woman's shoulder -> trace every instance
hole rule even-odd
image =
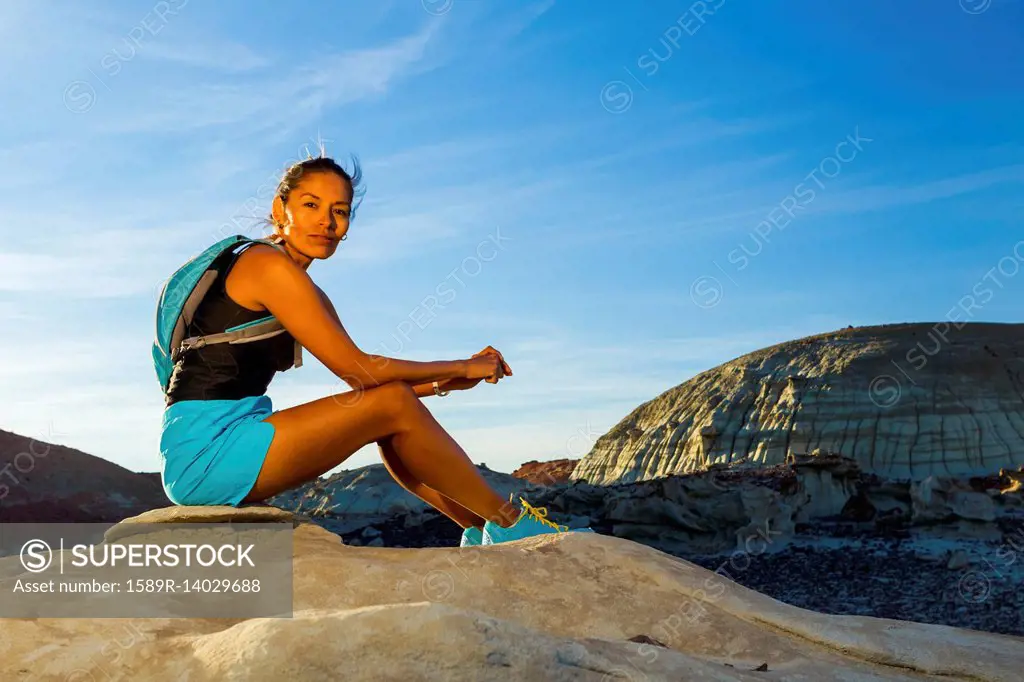
[[[255,242],[248,245],[241,253],[239,257],[249,254],[251,259],[254,253],[257,257],[264,258],[269,258],[280,257],[287,258],[287,255],[283,252],[281,248],[262,242]]]
[[[230,298],[239,305],[255,312],[264,312],[268,309],[258,302],[258,286],[260,282],[259,274],[266,266],[280,258],[288,259],[287,255],[271,245],[256,243],[246,248],[236,257],[229,267],[224,282],[225,291]]]
[[[280,263],[291,262],[290,257],[279,248],[265,243],[252,243],[236,255],[231,265],[232,270],[250,271],[250,275],[272,263],[278,262]]]

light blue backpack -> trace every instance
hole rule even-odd
[[[285,332],[284,326],[272,315],[254,321],[228,328],[224,332],[185,338],[185,331],[200,304],[219,274],[218,257],[228,249],[238,253],[253,244],[260,243],[282,248],[268,239],[254,239],[240,235],[234,235],[217,242],[176,270],[163,286],[156,308],[156,335],[152,350],[155,370],[165,396],[174,366],[182,354],[192,349],[216,343],[245,343],[272,337]],[[302,346],[296,341],[293,367],[302,366]]]

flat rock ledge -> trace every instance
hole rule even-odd
[[[922,680],[927,679],[1017,681],[1024,666],[1024,638],[870,617],[826,615],[784,604],[689,562],[626,539],[598,534],[547,535],[488,547],[417,549],[345,546],[337,536],[290,513],[270,508],[171,508],[154,510],[121,522],[109,531],[112,538],[141,523],[293,522],[293,617],[241,619],[137,618],[0,619],[0,674],[4,680],[284,680],[538,680],[611,682],[615,680]]]
[[[146,532],[145,524],[183,524],[187,523],[208,524],[228,523],[239,524],[291,523],[293,528],[305,523],[312,523],[308,516],[267,505],[248,505],[237,507],[226,505],[213,505],[211,506],[173,506],[154,509],[123,520],[110,528],[104,535],[105,542],[114,542],[121,539]]]

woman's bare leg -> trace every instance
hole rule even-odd
[[[407,415],[409,421],[388,439],[392,449],[405,470],[413,479],[479,516],[506,527],[515,522],[520,510],[499,496],[487,483],[475,465],[457,442],[443,429],[430,412],[412,392],[416,408]]]
[[[411,493],[421,499],[429,505],[447,516],[464,529],[473,526],[482,527],[486,520],[482,517],[412,477],[403,465],[399,456],[388,437],[378,442],[380,453],[385,466],[396,482]]]
[[[511,525],[518,516],[518,509],[492,490],[464,451],[438,423],[407,383],[401,381],[329,397],[275,412],[263,420],[274,425],[275,434],[256,482],[243,502],[260,501],[313,479],[338,465],[366,444],[386,439],[409,476],[482,517],[504,526]]]

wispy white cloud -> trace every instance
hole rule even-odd
[[[438,186],[425,184],[415,190],[369,196],[351,232],[353,236],[335,256],[340,260],[374,265],[424,255],[426,249],[434,246],[448,250],[444,258],[457,256],[451,266],[456,267],[463,258],[473,255],[476,244],[500,230],[511,238],[509,227],[514,223],[516,215],[526,211],[539,197],[554,196],[558,189],[571,184],[573,179],[567,176],[537,179],[510,177],[459,184]]]
[[[510,41],[528,29],[544,15],[555,6],[557,0],[541,0],[521,8],[517,7],[509,16],[504,17],[497,37],[499,42]]]
[[[250,46],[219,39],[210,39],[206,41],[172,41],[155,42],[139,52],[139,56],[146,59],[154,59],[177,63],[182,66],[215,71],[234,73],[269,67],[272,60],[268,57],[257,53]]]
[[[913,183],[893,183],[849,189],[838,189],[833,193],[823,189],[821,203],[815,202],[808,206],[809,212],[819,212],[851,214],[925,203],[959,196],[1001,185],[1018,185],[1024,183],[1024,164],[1016,164],[967,173],[936,180]]]
[[[544,23],[543,19],[555,6],[555,0],[542,0],[528,4],[492,4],[479,3],[480,7],[490,10],[499,9],[488,14],[485,27],[473,25],[466,31],[462,41],[466,52],[476,56],[490,68],[498,64],[519,66],[543,52],[565,46],[573,40],[592,36],[593,26],[589,26],[584,22],[575,22],[569,27],[561,26],[553,21]]]
[[[674,158],[683,148],[700,145],[708,145],[726,138],[744,138],[766,132],[791,123],[791,119],[730,120],[709,118],[689,120],[686,125],[668,130],[653,139],[646,135],[640,135],[634,140],[616,140],[614,147],[620,151],[557,164],[553,168],[554,172],[574,174],[608,168],[616,168],[641,159],[659,158],[663,159]],[[794,155],[789,150],[726,162],[707,163],[705,158],[699,157],[688,163],[679,164],[680,168],[689,173],[690,179],[700,179],[708,175],[720,180],[735,172],[756,172],[780,163]],[[662,187],[671,185],[677,192],[685,179],[673,174],[662,183]]]
[[[0,319],[6,322],[17,321],[28,321],[37,319],[37,313],[31,312],[27,309],[25,305],[16,301],[0,301]]]
[[[259,222],[269,205],[265,191],[255,207],[223,200],[189,200],[179,195],[158,199],[119,196],[114,187],[109,194],[96,198],[79,212],[72,203],[45,215],[47,229],[18,232],[0,248],[0,291],[27,293],[60,293],[63,298],[115,298],[141,295],[153,298],[174,268],[216,240],[235,233],[260,236]],[[424,254],[424,249],[435,246],[454,252],[451,268],[456,268],[464,257],[474,254],[471,248],[500,228],[492,219],[497,215],[507,217],[511,209],[528,204],[532,197],[551,194],[567,180],[548,179],[517,185],[492,180],[444,187],[425,187],[419,191],[372,197],[373,210],[354,224],[352,236],[334,258],[338,261],[374,266]],[[39,223],[40,215],[30,205],[7,217],[12,225]],[[465,243],[466,253],[459,251],[459,240]],[[238,168],[247,165],[240,158]]]
[[[0,149],[0,185],[9,190],[15,188],[34,188],[47,187],[61,175],[62,168],[82,153],[87,147],[81,140],[37,139],[25,141]]]
[[[65,20],[55,23],[52,8],[48,8],[45,3],[37,0],[9,0],[3,3],[3,10],[0,14],[0,57],[5,63],[31,67],[44,53],[39,36],[49,36],[51,31],[61,31]],[[18,69],[4,69],[3,74],[8,77],[16,75],[22,70]],[[67,43],[58,42],[56,48],[67,47]]]
[[[173,42],[169,41],[155,42],[146,46],[145,50],[140,51],[140,58],[164,61],[197,68],[228,72],[242,72],[267,67],[273,61],[268,57],[257,53],[246,45],[218,39],[205,42],[191,41]]]
[[[126,381],[80,381],[55,376],[30,382],[25,381],[13,389],[0,385],[0,401],[4,406],[2,429],[78,449],[137,471],[158,471],[160,467],[159,446],[161,416],[163,400],[154,372],[150,381],[132,377]],[[109,353],[105,363],[109,366]]]
[[[613,219],[609,228],[599,223],[589,223],[586,230],[562,230],[549,241],[553,247],[574,248],[618,238],[666,243],[674,238],[691,238],[695,232],[750,232],[788,197],[800,183],[817,194],[794,215],[801,222],[813,220],[818,216],[849,215],[916,205],[967,195],[996,187],[1024,184],[1024,165],[1009,165],[930,181],[877,184],[851,188],[842,184],[844,178],[838,176],[821,187],[799,174],[789,181],[772,180],[718,193],[686,197],[687,218],[683,220],[657,213],[667,206],[670,212],[675,212],[676,202],[664,203],[649,199],[645,202],[657,206],[649,216],[643,209]],[[760,165],[766,167],[783,159],[769,156]],[[720,176],[725,181],[727,163],[711,174]],[[855,182],[868,176],[866,172],[851,179]],[[681,187],[688,191],[694,189],[681,182]],[[753,172],[759,164],[755,162],[749,168]]]
[[[158,438],[160,414],[163,402],[155,372],[148,357],[153,330],[146,324],[135,328],[115,328],[98,320],[93,329],[79,319],[77,324],[55,317],[53,305],[29,323],[9,325],[0,341],[0,352],[8,361],[0,365],[0,403],[3,407],[3,428],[28,436],[45,437],[51,427],[62,437],[47,439],[129,466],[150,470],[158,468]]]
[[[17,385],[23,388],[29,384],[37,386],[43,385],[62,390],[71,383],[60,386],[59,381],[88,378],[90,384],[98,379],[102,382],[107,374],[105,365],[119,353],[111,344],[115,343],[111,335],[86,329],[74,336],[61,331],[60,326],[51,322],[41,329],[19,326],[19,333],[10,332],[2,345],[4,356],[12,360],[0,366],[0,387],[10,390]],[[139,336],[132,338],[118,336],[118,344],[122,343],[127,347],[140,340]],[[54,337],[48,339],[46,330],[50,330]]]
[[[563,458],[580,459],[592,448],[597,439],[611,428],[636,405],[625,401],[617,405],[605,405],[590,407],[578,407],[544,411],[543,415],[515,422],[482,426],[466,424],[453,426],[442,410],[431,405],[431,409],[437,412],[440,423],[446,427],[471,459],[478,464],[485,463],[490,469],[510,473],[527,461],[534,460],[544,461]],[[375,452],[365,453],[365,464],[374,463],[373,458],[380,459]]]
[[[244,83],[236,76],[229,82],[204,82],[171,86],[164,84],[134,99],[144,105],[120,107],[116,116],[97,118],[92,123],[96,132],[109,134],[142,133],[181,134],[212,127],[230,126],[232,135],[236,136],[284,127],[293,130],[304,126],[328,109],[384,94],[396,81],[418,71],[418,65],[438,29],[438,24],[429,21],[417,32],[381,47],[354,50],[338,54],[317,54],[315,61],[290,70],[274,69],[273,74],[257,75],[265,69],[251,67],[257,74]]]
[[[369,171],[398,172],[404,173],[419,172],[428,167],[435,168],[456,162],[470,160],[482,154],[493,153],[513,148],[524,143],[520,136],[510,134],[503,136],[491,135],[487,136],[469,135],[410,147],[385,155],[375,157],[363,166]]]
[[[350,229],[351,236],[346,242],[344,248],[337,252],[336,257],[339,261],[355,261],[372,264],[397,260],[418,252],[428,244],[447,241],[460,232],[459,225],[453,221],[459,219],[457,212],[443,209],[434,212],[424,211],[375,218]]]
[[[75,233],[62,230],[26,235],[22,246],[6,246],[0,253],[0,291],[27,293],[59,293],[62,300],[85,298],[115,298],[141,295],[155,299],[162,284],[175,268],[210,243],[225,235],[217,236],[209,223],[185,224],[167,224],[161,228],[103,227],[101,218]]]

